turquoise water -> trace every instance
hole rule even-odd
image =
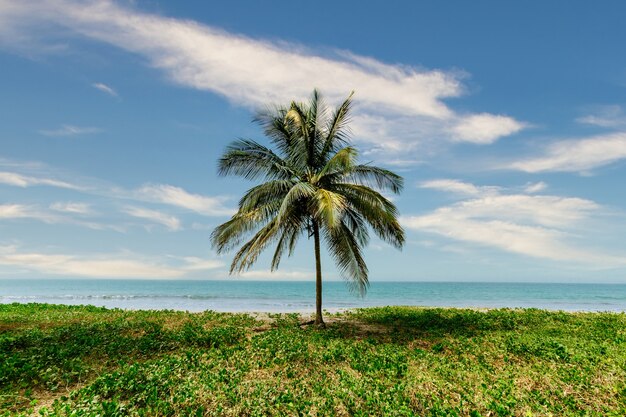
[[[61,304],[83,304],[130,309],[168,309],[198,311],[209,309],[220,311],[257,311],[290,312],[310,311],[314,308],[315,292],[314,282],[200,281],[94,280],[0,280],[0,303],[18,303],[39,302]],[[549,284],[527,283],[383,282],[373,282],[365,298],[361,298],[349,292],[343,282],[327,282],[324,286],[324,308],[332,311],[349,308],[390,305],[434,306],[451,307],[531,307],[555,310],[584,311],[626,311],[626,284]]]

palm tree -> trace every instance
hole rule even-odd
[[[362,255],[363,248],[369,241],[368,224],[379,238],[400,249],[404,242],[404,232],[397,219],[398,212],[394,204],[378,191],[400,193],[404,179],[391,171],[370,165],[357,163],[357,150],[349,144],[347,130],[352,94],[332,112],[326,108],[319,93],[314,91],[309,103],[292,103],[287,107],[278,107],[259,113],[254,120],[261,125],[276,151],[248,139],[240,139],[230,144],[219,161],[219,175],[236,175],[250,180],[263,179],[262,183],[249,189],[239,201],[239,209],[230,220],[219,226],[212,233],[211,240],[218,253],[227,252],[244,243],[235,255],[230,268],[230,273],[242,272],[250,268],[267,245],[276,244],[271,266],[272,271],[277,269],[284,253],[292,254],[301,235],[306,232],[308,237],[314,239],[316,278],[316,312],[315,325],[324,326],[322,314],[322,282],[320,244],[322,237],[350,289],[363,295],[368,287],[368,269]]]

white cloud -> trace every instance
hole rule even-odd
[[[169,185],[159,184],[154,185],[146,185],[139,189],[135,194],[138,199],[143,199],[147,201],[161,203],[184,208],[206,216],[219,216],[232,215],[234,210],[224,207],[225,197],[211,197],[190,193],[181,188]]]
[[[425,115],[444,119],[452,114],[440,98],[460,96],[463,88],[455,75],[435,70],[427,71],[386,64],[373,59],[338,51],[334,57],[324,57],[299,45],[258,40],[234,34],[189,20],[182,20],[147,14],[109,2],[57,1],[22,1],[20,7],[11,7],[12,11],[0,9],[0,13],[13,13],[13,25],[27,27],[41,20],[69,28],[81,34],[145,56],[154,67],[164,70],[174,81],[194,88],[213,91],[240,103],[258,105],[273,101],[283,102],[295,98],[307,98],[314,86],[342,97],[352,89],[359,87],[360,99],[369,106],[380,106],[407,114]]]
[[[48,224],[65,223],[73,222],[73,220],[42,209],[35,205],[11,204],[0,205],[0,219],[10,220],[11,219],[31,219],[40,221]]]
[[[224,264],[222,261],[214,259],[206,259],[195,257],[183,257],[182,259],[185,263],[184,269],[190,271],[195,271],[210,270],[222,267]]]
[[[58,180],[51,178],[45,178],[28,176],[13,172],[0,172],[0,183],[2,184],[20,187],[24,188],[37,185],[43,185],[78,190],[82,189],[82,187],[63,181]]]
[[[128,207],[124,209],[124,212],[134,217],[150,220],[151,221],[163,225],[172,231],[176,231],[181,229],[181,224],[180,220],[176,217],[159,211],[153,210],[137,207]]]
[[[25,1],[0,8],[0,19],[5,16],[5,24],[11,25],[11,33],[28,34],[31,27],[50,30],[56,26],[68,29],[79,35],[110,44],[145,57],[152,66],[166,73],[169,78],[180,85],[216,93],[238,104],[255,107],[271,103],[286,103],[293,99],[307,99],[313,88],[319,88],[334,104],[354,89],[357,93],[358,105],[355,109],[353,124],[355,139],[381,144],[391,154],[404,153],[433,138],[482,144],[492,143],[499,138],[520,131],[525,125],[510,117],[485,113],[459,115],[443,101],[448,98],[459,97],[465,93],[460,74],[455,72],[386,64],[375,59],[356,55],[346,51],[335,51],[322,54],[297,44],[255,39],[231,33],[192,21],[152,15],[108,1],[86,2],[53,0]]]
[[[223,196],[207,196],[188,192],[180,187],[164,184],[149,184],[135,190],[131,190],[115,186],[93,179],[82,179],[81,183],[89,185],[79,185],[49,177],[51,173],[46,173],[47,176],[35,176],[14,172],[0,171],[0,184],[25,188],[35,186],[49,186],[74,190],[87,194],[105,197],[120,200],[130,200],[164,204],[183,208],[205,216],[229,216],[234,214],[235,210],[224,205],[230,198]],[[175,218],[164,214],[159,216],[154,212],[132,210],[130,214],[136,217],[143,217],[165,225],[173,230],[178,228]],[[86,214],[90,207],[84,203],[69,203],[57,202],[50,205],[50,209],[59,212],[79,214]],[[41,167],[37,166],[38,171],[42,171]],[[44,171],[51,171],[45,167]],[[4,165],[12,165],[8,163]]]
[[[495,195],[467,200],[456,204],[450,212],[471,218],[482,219],[500,219],[508,221],[527,222],[544,226],[557,227],[562,226],[575,225],[577,221],[587,218],[590,213],[600,208],[597,204],[589,200],[577,198],[570,198],[555,196],[513,194],[511,195]]]
[[[492,186],[484,186],[480,187],[473,184],[468,183],[453,179],[438,179],[436,180],[431,180],[423,182],[419,184],[419,188],[434,189],[449,192],[462,195],[473,196],[484,194],[494,194],[498,192],[500,188]]]
[[[545,190],[548,186],[545,182],[541,181],[540,182],[534,183],[528,183],[524,188],[524,192],[531,194],[537,193]]]
[[[587,260],[594,263],[599,261],[599,256],[595,255],[590,258],[589,253],[569,247],[563,243],[565,235],[554,230],[541,227],[524,225],[496,220],[485,221],[479,221],[457,216],[443,209],[430,215],[406,218],[403,223],[409,228],[437,233],[452,239],[494,247],[506,251],[534,257],[562,261],[582,261]],[[607,260],[602,256],[603,261]]]
[[[486,113],[482,113],[468,116],[460,120],[461,121],[452,128],[453,139],[458,141],[469,142],[477,144],[489,144],[494,142],[503,136],[507,136],[521,131],[526,125],[510,117],[501,115],[494,115]]]
[[[0,265],[18,266],[25,269],[53,275],[74,276],[89,278],[176,278],[185,274],[183,270],[155,263],[120,257],[120,255],[101,255],[89,257],[83,257],[61,254],[48,254],[32,252],[20,252],[13,248],[0,248]]]
[[[93,214],[90,204],[85,203],[67,202],[56,202],[50,205],[50,207],[53,210],[65,213],[84,215]]]
[[[60,128],[51,130],[39,130],[39,133],[46,136],[73,136],[93,134],[98,133],[102,131],[102,129],[94,127],[83,127],[72,125],[62,125]]]
[[[0,219],[7,219],[24,218],[33,217],[34,213],[30,207],[18,204],[4,204],[0,206]]]
[[[556,142],[548,146],[543,155],[517,161],[500,168],[518,170],[531,173],[544,172],[585,172],[595,168],[607,165],[626,158],[626,133],[621,132],[609,134],[600,135],[582,139],[566,140]]]
[[[119,232],[125,232],[124,228],[117,225],[113,225],[94,222],[85,221],[75,218],[75,214],[86,214],[90,213],[79,213],[66,210],[59,210],[51,207],[53,211],[43,209],[35,205],[9,204],[0,205],[0,220],[23,219],[31,219],[43,222],[47,224],[68,224],[87,228],[95,230],[113,230]],[[67,209],[67,207],[60,206],[57,208],[63,208]],[[69,215],[63,215],[58,212],[62,212]]]
[[[51,254],[36,252],[21,251],[14,246],[0,246],[0,265],[15,266],[29,270],[51,275],[72,276],[84,278],[122,278],[155,279],[180,278],[192,272],[217,268],[223,265],[218,260],[205,260],[193,257],[181,258],[176,265],[168,264],[153,259],[130,253],[81,255]]]
[[[626,126],[626,115],[620,105],[610,105],[608,106],[602,106],[598,107],[596,112],[576,119],[577,122],[590,125],[607,128],[617,128]]]
[[[93,83],[92,86],[97,89],[111,96],[116,97],[118,96],[118,94],[114,89],[107,85],[103,83]]]
[[[626,265],[626,257],[608,254],[589,248],[587,232],[582,225],[602,215],[602,208],[591,200],[554,196],[541,196],[518,194],[467,194],[469,198],[446,207],[439,208],[428,214],[404,217],[400,220],[404,226],[410,229],[433,233],[455,240],[537,258],[613,267]]]

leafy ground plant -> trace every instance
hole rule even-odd
[[[605,313],[570,313],[535,310],[504,310],[430,309],[391,307],[360,310],[329,316],[327,329],[301,326],[302,318],[295,315],[274,315],[267,317],[209,312],[196,314],[172,311],[124,311],[81,306],[25,305],[0,305],[0,416],[373,416],[626,416],[626,314]]]

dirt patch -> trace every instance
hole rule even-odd
[[[69,397],[72,392],[80,389],[87,385],[85,382],[77,384],[65,388],[65,390],[58,392],[43,391],[35,392],[34,396],[37,401],[37,403],[30,415],[31,416],[40,416],[40,410],[51,407],[57,399],[60,400],[64,397]]]
[[[9,322],[11,323],[4,322],[6,323],[0,323],[0,333],[5,332],[17,330],[23,327],[24,327],[24,323]]]

